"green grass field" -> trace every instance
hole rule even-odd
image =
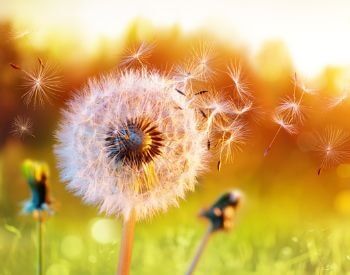
[[[270,211],[251,212],[243,210],[239,216],[235,229],[229,232],[220,232],[213,235],[199,263],[196,274],[309,274],[350,274],[350,241],[349,222],[328,221],[315,223],[305,220],[298,224],[287,216],[281,221]],[[47,222],[45,230],[45,275],[92,274],[114,274],[117,262],[118,247],[120,240],[120,223],[112,219],[102,217],[97,218],[86,216],[81,217],[73,208],[68,218],[64,213],[59,213]],[[182,210],[192,209],[195,203],[184,202],[182,208],[170,210],[165,216],[156,217],[153,222],[142,223],[137,225],[132,266],[132,274],[184,274],[206,227],[206,222],[185,214]],[[21,274],[35,274],[36,266],[36,226],[31,217],[21,217],[14,219],[3,220],[0,232],[0,248],[1,268],[0,275]]]

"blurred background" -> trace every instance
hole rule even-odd
[[[350,83],[350,40],[346,35],[350,30],[349,1],[278,1],[274,0],[254,1],[151,1],[50,1],[0,0],[0,274],[34,274],[36,266],[36,224],[32,216],[21,214],[21,205],[31,195],[19,168],[25,157],[47,161],[51,169],[50,181],[52,192],[58,206],[57,212],[45,225],[45,275],[91,274],[113,274],[116,267],[121,225],[117,219],[100,215],[94,207],[83,205],[79,199],[67,192],[59,178],[53,153],[54,135],[60,116],[60,111],[68,100],[85,84],[88,78],[120,68],[119,63],[131,49],[145,43],[155,45],[147,61],[147,67],[166,72],[174,66],[182,65],[205,43],[210,43],[214,54],[213,69],[216,73],[210,85],[219,90],[228,86],[230,81],[225,72],[229,63],[239,61],[259,111],[249,118],[250,136],[242,151],[236,154],[233,163],[223,164],[219,173],[214,160],[211,171],[201,177],[197,189],[175,208],[148,221],[137,224],[132,268],[133,274],[183,274],[192,258],[197,244],[208,223],[197,216],[201,209],[207,207],[223,192],[237,188],[245,194],[244,202],[238,213],[235,230],[214,234],[201,260],[196,274],[303,274],[350,274],[350,234],[348,230],[350,213],[350,164],[344,163],[316,175],[320,161],[308,148],[311,132],[333,125],[350,131],[347,117],[350,113],[347,100],[335,108],[328,108],[329,99],[341,95]],[[306,96],[307,118],[297,135],[289,135],[282,130],[268,156],[263,156],[264,151],[278,128],[271,119],[273,110],[283,97],[293,93],[292,77],[295,72],[317,91],[316,95]],[[38,66],[39,59],[58,68],[53,72],[60,78],[61,88],[50,97],[50,102],[36,106],[25,104],[22,97],[26,90],[23,72],[10,66],[14,64],[28,71]],[[33,124],[32,134],[19,138],[12,134],[16,116],[30,119]]]

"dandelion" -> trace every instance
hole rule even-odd
[[[28,118],[23,117],[21,116],[17,116],[14,120],[13,125],[12,123],[12,128],[11,132],[14,136],[22,138],[25,136],[30,136],[34,137],[33,132],[33,125],[32,121]]]
[[[143,42],[137,47],[133,47],[133,48],[127,50],[125,55],[121,60],[120,65],[122,66],[126,66],[126,68],[128,68],[133,65],[137,64],[144,68],[147,63],[147,61],[150,57],[153,50],[155,46],[154,44],[150,44]]]
[[[33,104],[34,106],[43,104],[46,102],[50,102],[50,98],[56,95],[56,93],[60,91],[61,85],[61,76],[57,75],[57,71],[56,67],[44,62],[40,59],[38,59],[38,64],[32,71],[28,71],[15,64],[10,64],[12,68],[18,70],[23,73],[24,78],[24,82],[22,85],[26,92],[22,96],[22,97],[27,105]]]
[[[225,230],[227,231],[233,228],[234,224],[234,220],[237,209],[241,201],[242,194],[238,191],[232,191],[222,195],[209,209],[202,211],[201,216],[209,220],[210,223],[208,228],[202,239],[200,244],[188,270],[185,275],[189,275],[193,274],[195,268],[210,238],[214,232]]]
[[[330,168],[338,165],[345,161],[349,160],[350,156],[350,150],[348,142],[350,141],[349,136],[344,130],[331,127],[326,127],[322,132],[314,133],[314,140],[315,142],[312,151],[315,151],[317,153],[321,160],[319,167],[317,171],[318,175],[326,168]]]
[[[232,64],[227,67],[227,73],[233,83],[237,93],[240,98],[243,99],[246,97],[251,97],[251,95],[249,89],[249,85],[244,79],[242,71],[242,67],[240,63],[234,63],[236,64],[230,63]]]
[[[31,199],[24,203],[23,212],[28,213],[32,213],[34,217],[38,220],[38,274],[41,275],[43,271],[43,261],[42,244],[43,224],[45,216],[45,212],[52,213],[52,200],[50,196],[49,188],[48,183],[49,169],[47,163],[38,162],[27,159],[23,162],[22,167],[22,171],[25,178],[26,179],[31,190],[32,195]]]
[[[173,82],[157,73],[144,71],[127,71],[119,75],[111,74],[89,82],[82,94],[71,101],[68,110],[64,112],[64,119],[57,133],[58,143],[55,150],[58,157],[62,179],[66,181],[68,189],[82,197],[85,202],[99,206],[100,211],[124,218],[123,236],[118,273],[126,275],[129,269],[134,225],[136,220],[148,218],[160,211],[165,211],[170,205],[177,205],[178,198],[184,198],[186,192],[194,189],[197,175],[205,169],[208,152],[205,147],[206,134],[199,126],[196,111],[187,104],[187,98],[175,91]]]

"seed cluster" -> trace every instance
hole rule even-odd
[[[110,129],[107,134],[107,137],[105,138],[108,155],[111,159],[114,159],[116,163],[122,162],[123,164],[133,166],[139,167],[143,164],[146,164],[152,161],[157,156],[161,155],[161,148],[163,145],[163,139],[161,134],[158,130],[156,125],[153,125],[149,119],[142,117],[127,120],[125,124],[124,122],[118,129]]]

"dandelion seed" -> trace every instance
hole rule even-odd
[[[244,79],[242,71],[242,67],[240,63],[236,64],[231,63],[231,65],[227,67],[227,73],[233,83],[237,93],[240,98],[242,99],[246,97],[251,97],[248,84]]]
[[[232,107],[232,113],[238,116],[241,116],[252,110],[253,104],[253,102],[248,100],[249,101],[243,102],[243,104],[238,103],[234,103]]]
[[[202,95],[206,93],[208,93],[208,91],[207,90],[204,90],[200,91],[194,94],[197,95]]]
[[[211,93],[206,93],[202,96],[194,98],[193,103],[194,108],[200,109],[202,114],[206,119],[206,131],[208,135],[209,135],[213,126],[216,121],[222,119],[226,121],[229,119],[226,117],[233,114],[233,107],[231,103],[222,97],[216,91]]]
[[[207,116],[203,110],[199,110],[201,114],[203,117],[203,118],[207,119]]]
[[[295,73],[292,81],[295,86],[296,87],[300,89],[302,93],[311,94],[309,95],[314,95],[317,91],[317,89],[311,88],[306,86],[305,82],[298,78],[296,73]]]
[[[303,122],[305,118],[305,111],[306,107],[302,105],[301,104],[300,100],[292,99],[294,98],[287,96],[289,97],[284,98],[281,103],[277,106],[276,111],[276,112],[281,114],[285,113],[286,115],[290,115],[293,119],[299,121],[299,122]]]
[[[206,43],[201,43],[198,48],[194,48],[193,50],[194,58],[194,62],[197,66],[197,70],[201,72],[200,73],[203,79],[209,79],[215,75],[215,72],[212,67],[212,64],[215,58],[214,55],[214,50],[212,46]]]
[[[293,124],[294,117],[289,114],[281,113],[275,113],[273,117],[273,121],[279,126],[272,139],[269,144],[264,151],[264,157],[266,157],[270,151],[272,147],[275,142],[277,137],[282,129],[283,129],[290,134],[295,134],[297,131],[297,129],[294,123]]]
[[[175,89],[178,93],[186,97],[185,93],[179,90],[180,89]]]
[[[242,147],[245,143],[249,132],[246,126],[246,124],[239,120],[235,120],[229,124],[222,122],[217,122],[215,126],[215,132],[217,143],[219,150],[219,158],[220,164],[223,160],[226,162],[232,162],[234,158],[234,154],[237,152],[242,151]]]
[[[220,173],[221,167],[221,161],[220,159],[217,163],[217,169]]]
[[[314,147],[311,149],[317,153],[321,160],[317,173],[320,174],[322,170],[326,168],[330,168],[338,165],[350,159],[350,148],[348,142],[350,141],[349,136],[350,135],[343,130],[332,127],[326,127],[322,132],[314,133]]]
[[[46,102],[50,102],[50,98],[56,95],[56,93],[60,91],[61,85],[61,77],[57,75],[57,70],[55,66],[52,66],[47,63],[43,63],[43,62],[39,57],[38,61],[38,65],[31,71],[27,71],[15,64],[11,63],[10,66],[13,68],[22,72],[24,77],[24,82],[22,85],[26,91],[22,96],[24,102],[28,105],[32,103],[35,106],[39,104],[41,105]]]
[[[33,128],[33,124],[31,120],[28,118],[23,117],[21,116],[17,116],[14,121],[12,125],[12,129],[11,133],[15,136],[22,138],[25,136],[30,136],[34,137],[32,129]]]
[[[130,49],[127,50],[125,56],[121,59],[120,64],[121,66],[125,66],[128,68],[133,65],[137,64],[144,68],[147,64],[152,52],[155,47],[155,44],[143,42],[137,47],[134,47]]]
[[[8,37],[9,42],[11,40],[17,40],[27,36],[33,32],[33,30],[25,29],[20,29],[16,28],[18,29],[13,29],[9,31],[7,35],[8,35],[9,39]]]
[[[295,134],[297,131],[295,124],[292,123],[293,119],[290,115],[284,115],[280,113],[275,113],[273,117],[273,121],[278,125],[279,125],[281,129],[283,129],[289,133],[291,134]]]
[[[307,89],[304,84],[299,84],[301,83],[298,79],[295,72],[293,79],[294,87],[293,92],[293,96],[284,98],[282,101],[275,109],[273,120],[279,126],[276,132],[268,146],[264,152],[264,156],[267,156],[273,145],[280,131],[283,129],[290,134],[295,134],[297,131],[297,124],[304,123],[305,115],[304,110],[307,108],[301,104],[305,93],[311,93],[312,89]],[[296,95],[297,87],[302,87],[302,92],[298,100]]]
[[[188,88],[192,89],[192,86],[193,82],[198,81],[204,81],[203,76],[201,70],[195,62],[191,61],[190,62],[186,62],[185,64],[180,66],[176,66],[174,71],[173,78],[174,82],[182,89],[187,90]]]
[[[342,104],[346,101],[348,100],[349,96],[349,89],[343,89],[342,93],[340,95],[336,96],[333,97],[328,100],[327,105],[329,109],[335,108],[336,107]]]

